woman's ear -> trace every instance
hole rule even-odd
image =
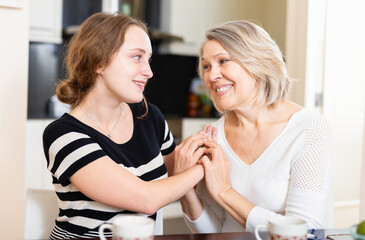
[[[96,73],[102,75],[104,70],[103,68],[97,68],[96,71]]]

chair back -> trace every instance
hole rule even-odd
[[[55,225],[55,220],[58,215],[59,211],[56,194],[54,190],[42,189],[28,189],[26,193],[25,219],[24,232],[24,239],[49,239],[50,234],[52,230]]]

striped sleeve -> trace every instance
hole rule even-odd
[[[153,113],[155,120],[155,132],[156,130],[158,136],[160,136],[161,146],[161,151],[162,155],[167,155],[172,152],[175,148],[176,146],[173,135],[169,128],[168,124],[161,112],[155,105],[151,104],[148,105]]]
[[[46,129],[44,133],[44,139],[47,139],[48,135],[56,136],[54,141],[44,144],[50,146],[44,150],[48,161],[47,166],[48,169],[57,180],[63,185],[69,184],[69,178],[80,169],[90,163],[106,155],[99,145],[87,135],[73,130],[67,131],[59,125],[54,125],[51,127]],[[60,128],[64,130],[63,135],[60,131]]]
[[[162,155],[166,155],[172,152],[175,148],[176,147],[173,136],[170,130],[169,129],[168,125],[165,119],[165,127],[163,145],[162,143],[161,151]]]

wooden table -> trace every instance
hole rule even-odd
[[[189,234],[167,235],[162,235],[156,236],[155,235],[154,240],[256,240],[255,236],[253,232],[237,232],[233,233],[224,233],[202,234]],[[315,231],[315,235],[317,236],[317,240],[325,239],[324,230],[320,229]],[[264,239],[268,239],[267,238],[266,232],[260,232],[260,236]],[[93,240],[99,240],[99,238],[93,238],[95,239],[90,239]],[[112,238],[107,238],[108,240],[112,240]]]
[[[187,234],[171,235],[167,235],[155,236],[154,240],[256,240],[254,233],[250,232],[240,232],[238,233],[224,233],[204,234]]]
[[[166,235],[158,235],[154,237],[154,240],[256,240],[254,233],[250,232],[240,232],[238,233],[224,233],[202,234],[188,234]],[[94,238],[92,239],[88,239],[91,240],[99,240],[99,238]],[[265,237],[262,239],[266,239],[266,237],[265,236],[260,234],[260,236]],[[110,238],[106,238],[109,240],[112,240],[111,236]]]

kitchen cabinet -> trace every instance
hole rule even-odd
[[[256,9],[261,9],[265,1],[261,0],[257,1],[237,0],[183,0],[161,0],[161,12],[160,27],[162,31],[175,35],[183,37],[184,41],[180,42],[176,41],[164,43],[163,42],[159,48],[160,53],[165,53],[187,55],[197,56],[199,53],[199,49],[201,44],[204,39],[206,30],[221,23],[232,20],[255,18],[253,19],[262,19],[262,14]]]
[[[278,0],[274,1],[262,0],[194,0],[161,0],[161,6],[160,29],[163,31],[183,38],[183,42],[175,41],[162,43],[159,47],[160,53],[164,53],[182,55],[197,56],[202,42],[205,40],[205,31],[217,25],[228,21],[237,20],[250,20],[264,27],[275,40],[281,49],[284,49],[285,44],[286,8],[286,0]]]
[[[37,42],[60,43],[62,42],[62,0],[30,0],[29,3],[29,41]]]

